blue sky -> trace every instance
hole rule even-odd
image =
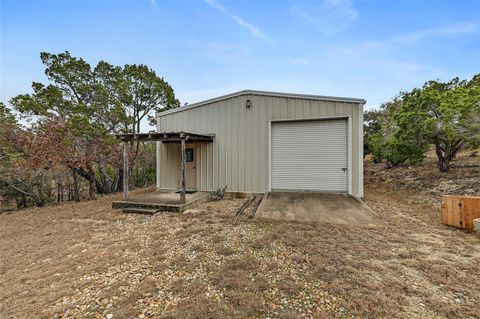
[[[244,89],[253,89],[366,98],[368,108],[378,107],[381,102],[389,100],[401,90],[408,90],[430,79],[447,80],[456,76],[467,78],[480,71],[480,1],[272,1],[228,1],[224,0],[172,1],[153,0],[111,1],[42,1],[0,0],[1,47],[0,52],[0,100],[6,102],[17,94],[31,92],[31,81],[46,81],[38,54],[42,51],[57,53],[67,50],[74,56],[82,57],[93,65],[102,59],[117,65],[140,63],[147,64],[172,85],[180,101],[190,103]]]

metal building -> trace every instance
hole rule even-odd
[[[211,191],[226,185],[229,191],[240,192],[295,191],[330,192],[342,192],[363,198],[363,106],[366,100],[349,98],[245,90],[157,114],[157,132],[188,132],[213,137],[211,142],[186,143],[186,188],[199,191]],[[181,178],[181,149],[179,143],[157,142],[157,190],[173,190],[180,188]]]

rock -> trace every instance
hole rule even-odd
[[[475,219],[473,220],[474,224],[474,229],[476,233],[476,234],[480,236],[480,218]]]
[[[106,319],[112,319],[113,318],[113,314],[110,313],[106,315]]]

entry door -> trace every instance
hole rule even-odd
[[[196,190],[196,150],[195,145],[189,145],[187,146],[186,147],[186,188],[189,189]]]
[[[332,120],[277,122],[273,122],[271,128],[271,189],[279,191],[308,191],[331,192],[348,192],[348,127],[346,119],[334,119]]]

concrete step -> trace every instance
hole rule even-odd
[[[160,210],[164,210],[168,205],[169,204],[158,203],[144,202],[124,201],[113,201],[112,203],[112,207],[113,209],[132,208],[130,207],[136,208],[155,209]]]
[[[152,208],[154,209],[135,207],[126,207],[122,209],[123,214],[124,213],[131,213],[144,214],[148,214],[152,215],[159,211],[158,209]]]

